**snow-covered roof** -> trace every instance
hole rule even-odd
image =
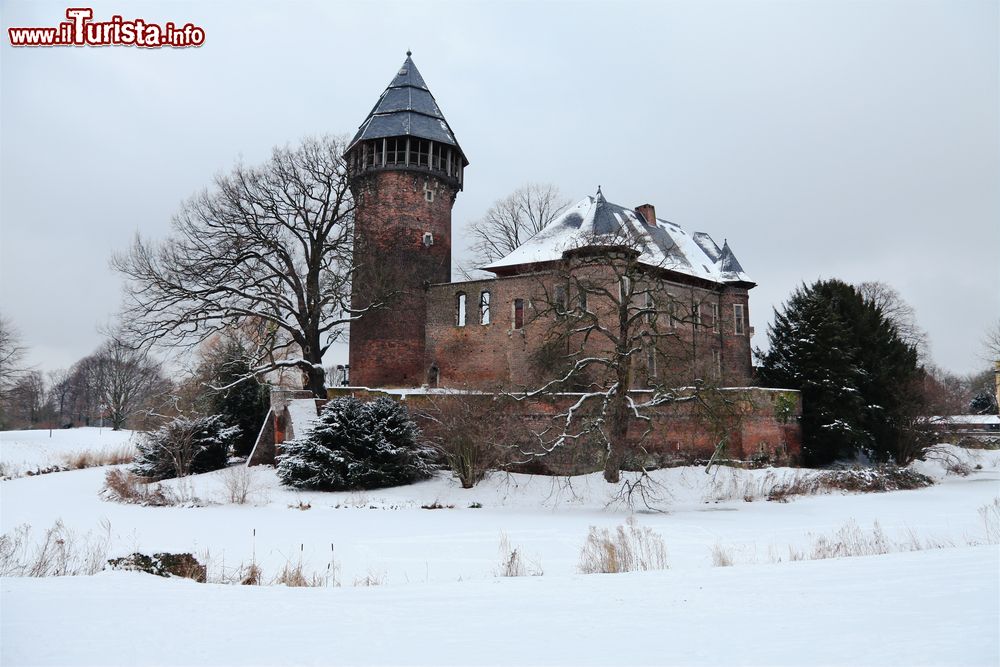
[[[348,152],[360,141],[387,137],[412,136],[454,146],[462,152],[448,123],[408,53],[406,59],[398,72],[362,124],[349,145]]]
[[[610,245],[621,245],[624,240],[641,252],[639,259],[641,263],[718,283],[754,283],[745,272],[726,242],[721,249],[708,234],[701,232],[690,234],[673,222],[656,218],[655,225],[648,224],[635,210],[607,202],[599,187],[596,195],[586,197],[553,220],[523,244],[505,257],[481,268],[496,273],[509,273],[505,269],[556,261],[562,258],[565,251]]]

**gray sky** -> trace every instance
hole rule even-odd
[[[396,3],[124,2],[91,4],[97,20],[113,16],[201,25],[207,42],[197,49],[77,48],[10,48],[7,26],[53,26],[63,19],[67,3],[3,1],[0,58],[0,311],[13,320],[43,371],[68,366],[99,344],[98,327],[111,319],[119,301],[120,278],[107,268],[110,253],[126,247],[135,231],[161,238],[179,204],[237,161],[260,162],[275,145],[322,133],[353,134],[411,48],[413,57],[471,161],[454,213],[456,247],[464,246],[464,227],[496,200],[527,181],[551,182],[575,202],[601,185],[608,200],[624,205],[653,203],[659,216],[728,242],[758,286],[750,295],[755,345],[763,345],[772,310],[800,283],[821,277],[888,282],[913,305],[937,363],[959,373],[983,368],[981,337],[1000,316],[1000,139],[998,135],[998,3],[983,1],[829,2],[414,2]]]

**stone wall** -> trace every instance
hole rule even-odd
[[[745,387],[702,393],[708,402],[717,401],[708,418],[698,402],[691,400],[665,405],[644,413],[652,416],[649,434],[645,422],[634,422],[629,434],[632,444],[641,443],[641,454],[626,462],[627,466],[660,466],[681,464],[710,459],[722,437],[728,441],[722,458],[750,461],[757,460],[780,464],[797,464],[801,451],[801,401],[798,391]],[[603,447],[599,442],[587,438],[562,446],[545,455],[534,434],[553,426],[555,417],[579,399],[579,395],[559,394],[541,399],[520,402],[509,400],[505,403],[505,414],[496,425],[497,430],[508,435],[509,443],[517,452],[518,470],[556,474],[578,474],[600,470],[603,465]],[[482,402],[495,400],[492,394],[421,391],[388,393],[361,388],[343,387],[328,390],[329,397],[354,396],[365,401],[387,395],[406,404],[426,435],[437,436],[435,421],[421,416],[441,409],[451,401]],[[633,396],[638,402],[649,394],[636,391]]]

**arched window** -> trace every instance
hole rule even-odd
[[[456,295],[456,326],[461,327],[466,326],[467,316],[467,295],[463,292],[458,292]]]
[[[488,325],[491,321],[491,315],[490,306],[491,296],[490,292],[483,290],[480,295],[480,323],[483,325]]]

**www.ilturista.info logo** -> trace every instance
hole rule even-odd
[[[90,8],[68,8],[65,13],[68,21],[62,22],[56,27],[9,27],[8,32],[11,45],[17,47],[84,46],[135,46],[149,48],[171,47],[178,48],[201,46],[205,40],[205,29],[190,23],[180,26],[171,21],[161,25],[137,18],[128,20],[119,15],[113,15],[109,21],[92,21],[94,11]]]

